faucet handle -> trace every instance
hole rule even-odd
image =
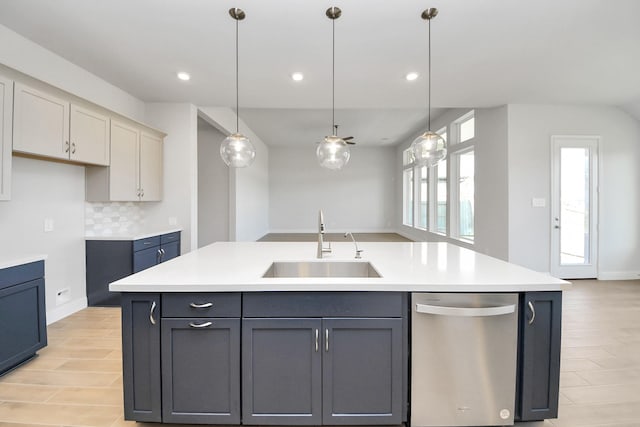
[[[365,250],[361,249],[357,249],[356,251],[356,255],[355,258],[357,259],[361,259],[361,253]]]

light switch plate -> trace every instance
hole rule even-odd
[[[54,222],[53,218],[45,218],[44,221],[44,232],[52,232],[54,229]]]
[[[538,208],[546,207],[546,199],[544,198],[532,198],[532,207],[540,207]]]

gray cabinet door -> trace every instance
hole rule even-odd
[[[161,245],[162,252],[162,256],[160,257],[161,263],[177,257],[180,255],[180,241],[174,241],[176,242],[165,243]]]
[[[305,425],[318,425],[322,424],[321,413],[321,359],[322,353],[321,320],[301,318],[273,319],[256,318],[258,319],[243,319],[242,342],[243,353],[242,360],[243,377],[242,381],[243,413],[243,424],[280,425],[286,424]]]
[[[163,423],[214,424],[239,424],[240,420],[240,318],[162,318],[162,377]]]
[[[558,406],[560,364],[561,320],[562,292],[527,292],[521,299],[519,367],[518,401],[519,417],[520,421],[530,421],[557,418]]]
[[[124,405],[125,419],[130,420],[150,422],[161,422],[161,382],[160,359],[160,294],[147,294],[123,293],[122,300],[122,318]]]
[[[160,247],[156,246],[150,248],[141,250],[133,253],[133,273],[139,272],[158,264],[160,260]]]
[[[348,319],[324,319],[322,324],[324,341],[323,350],[323,425],[378,424],[400,424],[402,420],[402,320],[386,318]]]

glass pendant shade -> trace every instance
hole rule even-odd
[[[343,139],[333,135],[324,138],[324,140],[318,145],[316,153],[320,166],[329,169],[336,170],[340,170],[348,163],[350,156],[350,151],[348,145]]]
[[[426,166],[430,167],[435,165],[446,157],[447,153],[447,148],[446,141],[441,136],[434,132],[430,131],[427,131],[415,139],[411,145],[411,150],[416,165],[421,166]]]
[[[253,163],[256,154],[254,146],[247,137],[239,133],[234,133],[227,137],[222,143],[220,147],[220,154],[224,162],[228,166],[238,168],[248,167]]]

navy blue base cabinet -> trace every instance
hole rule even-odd
[[[37,261],[0,270],[0,375],[8,371],[36,355],[36,351],[47,345],[44,275],[44,261]]]
[[[86,240],[86,286],[88,306],[120,306],[120,293],[109,292],[108,285],[112,282],[174,258],[180,255],[180,232],[174,232],[136,240]]]
[[[561,332],[562,292],[528,292],[520,295],[520,308],[518,374],[516,388],[516,420],[523,421],[534,421],[558,417]]]

